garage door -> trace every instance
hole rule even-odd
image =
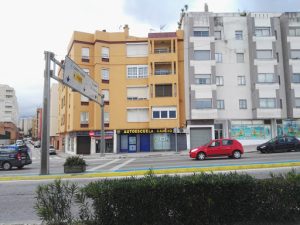
[[[91,145],[90,137],[88,136],[77,136],[77,154],[90,154],[90,143]]]
[[[193,148],[204,144],[210,141],[212,137],[211,132],[211,128],[191,128],[190,131],[190,142],[191,148]]]

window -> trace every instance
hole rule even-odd
[[[276,106],[276,99],[274,98],[260,98],[259,100],[259,104],[260,108],[275,108]]]
[[[275,81],[275,75],[272,73],[259,73],[258,76],[258,83],[274,83]]]
[[[222,31],[215,31],[214,34],[215,40],[221,40],[222,39],[221,32]]]
[[[257,59],[271,59],[273,58],[272,51],[273,50],[256,50],[256,55]]]
[[[109,81],[109,69],[101,69],[101,77],[102,81]]]
[[[300,27],[289,27],[289,36],[300,36]]]
[[[244,53],[236,53],[237,64],[238,63],[244,63]]]
[[[198,74],[200,75],[195,75],[195,83],[198,84],[204,85],[207,84],[211,84],[211,74]]]
[[[89,98],[85,97],[86,96],[81,95],[81,103],[89,103]]]
[[[197,60],[209,60],[211,59],[210,54],[210,50],[195,50],[194,53],[194,59]]]
[[[126,43],[127,57],[146,57],[148,54],[148,44],[146,43],[128,43],[127,45]]]
[[[156,84],[155,87],[155,97],[172,97],[172,84]]]
[[[299,61],[300,57],[300,50],[291,50],[291,59],[298,59]]]
[[[247,100],[245,99],[239,99],[239,108],[242,109],[247,109]]]
[[[130,65],[128,66],[127,67],[127,78],[147,78],[148,76],[148,66],[146,65]]]
[[[296,108],[300,108],[300,98],[295,98],[295,106]]]
[[[221,63],[222,61],[222,53],[215,53],[215,57],[216,63]]]
[[[224,100],[217,100],[217,109],[224,109]]]
[[[152,107],[152,119],[176,119],[176,107]]]
[[[101,49],[101,53],[102,61],[109,62],[109,48],[105,47],[102,47]]]
[[[271,31],[270,27],[256,27],[255,30],[255,36],[261,37],[262,36],[271,36]]]
[[[149,109],[147,108],[129,108],[131,109],[127,109],[127,121],[130,122],[148,122],[149,120]]]
[[[238,40],[243,40],[243,31],[235,31],[235,39]]]
[[[82,62],[89,62],[89,58],[90,56],[89,52],[89,48],[82,48],[81,51],[82,58]]]
[[[220,141],[214,141],[208,146],[211,147],[216,147],[220,146]]]
[[[110,118],[109,117],[109,112],[104,112],[104,123],[109,123]]]
[[[194,27],[193,30],[193,36],[200,37],[208,37],[209,35],[209,27]]]
[[[300,73],[293,73],[292,76],[292,82],[295,83],[300,83]]]
[[[102,88],[101,93],[102,94],[104,95],[104,102],[109,102],[109,90],[103,90]]]
[[[224,84],[224,77],[222,76],[216,76],[216,85],[219,86],[223,86]]]
[[[148,87],[127,87],[127,99],[130,100],[141,100],[148,99]]]
[[[233,140],[222,140],[222,145],[225,146],[232,145],[233,144]]]
[[[89,120],[89,113],[87,112],[81,112],[80,115],[80,123],[83,124],[88,124]]]
[[[244,76],[238,76],[238,85],[241,86],[246,85],[246,77]]]
[[[195,101],[195,109],[211,109],[212,107],[212,99],[199,99]]]

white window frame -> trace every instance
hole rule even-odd
[[[209,35],[209,27],[193,27],[193,36],[198,37],[208,37]],[[196,34],[198,35],[195,35]]]
[[[144,100],[149,99],[149,87],[147,86],[134,86],[132,87],[128,86],[127,89],[127,99],[130,100]],[[146,95],[144,96],[140,96],[142,95],[137,94],[137,96],[130,96],[128,95],[129,89],[140,89],[138,88],[143,89],[145,89],[146,93]]]
[[[239,109],[247,109],[247,100],[245,99],[239,99]]]
[[[80,115],[80,124],[88,124],[89,122],[89,112],[81,112]]]
[[[212,107],[212,99],[210,98],[200,98],[202,99],[198,99],[194,102],[197,103],[199,103],[199,104],[194,105],[196,106],[195,109],[203,110],[204,108],[204,110],[207,109],[212,109],[213,105]],[[200,103],[201,102],[209,102],[210,104],[210,106],[209,107],[205,106],[206,107],[200,107]]]
[[[262,108],[276,108],[276,98],[259,98],[259,107]]]
[[[177,119],[177,108],[175,107],[152,107],[152,111],[151,116],[152,114],[152,119]],[[170,114],[171,112],[175,112],[176,117],[171,117]],[[154,117],[154,113],[158,113],[159,115],[158,117]],[[163,114],[166,113],[166,117],[163,117]]]
[[[221,30],[217,30],[213,32],[215,33],[214,34],[215,40],[222,40],[222,34]]]
[[[215,53],[215,57],[216,63],[222,63],[222,53]]]
[[[235,40],[243,40],[243,31],[241,30],[236,30],[235,33]]]
[[[275,81],[275,74],[273,73],[258,73],[258,77],[257,82],[260,83],[274,83]]]
[[[109,75],[110,77],[109,73],[109,69],[107,68],[102,68],[101,71],[101,79],[104,80],[109,80]]]
[[[216,76],[216,85],[219,86],[223,86],[224,84],[224,76]]]
[[[101,57],[105,59],[109,59],[110,55],[110,49],[107,47],[101,47]]]
[[[217,109],[225,109],[225,105],[224,100],[220,99],[218,99],[217,102]]]
[[[141,107],[142,108],[127,108],[127,122],[149,122],[149,108],[145,108]],[[130,111],[134,111],[138,114],[136,116],[132,117],[130,117]],[[138,116],[139,112],[143,112],[143,116],[141,113],[141,116]]]
[[[211,74],[196,74],[194,75],[195,79],[195,83],[199,85],[211,85],[212,81],[211,83],[212,79]]]
[[[86,47],[82,47],[81,50],[82,59],[86,59],[89,60],[90,56],[90,49]]]
[[[255,27],[255,36],[260,37],[264,37],[271,36],[271,27]]]
[[[110,119],[109,114],[109,112],[104,112],[104,123],[109,123]]]
[[[127,65],[127,78],[130,79],[143,78],[147,78],[148,76],[148,65]]]
[[[238,85],[239,86],[245,86],[246,84],[246,77],[244,76],[239,76],[237,77]]]

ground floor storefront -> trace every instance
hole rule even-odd
[[[300,138],[300,119],[273,119],[251,120],[233,120],[218,120],[196,121],[190,121],[187,127],[187,147],[192,148],[207,143],[210,139],[225,138],[233,138],[238,140],[244,145],[257,145],[267,141],[274,137],[281,135],[285,135],[294,136]]]
[[[105,140],[105,153],[127,153],[142,152],[165,151],[178,151],[187,149],[186,142],[186,135],[183,131],[183,129],[166,128],[164,129],[135,129],[115,130],[105,131],[104,142]],[[90,154],[101,153],[101,131],[78,131],[76,132],[71,132],[60,135],[61,144],[60,149],[70,154],[79,154],[86,155]]]

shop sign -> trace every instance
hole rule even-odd
[[[119,135],[120,134],[144,134],[161,133],[173,133],[173,129],[171,128],[163,128],[161,129],[133,129],[119,130],[117,131]]]

